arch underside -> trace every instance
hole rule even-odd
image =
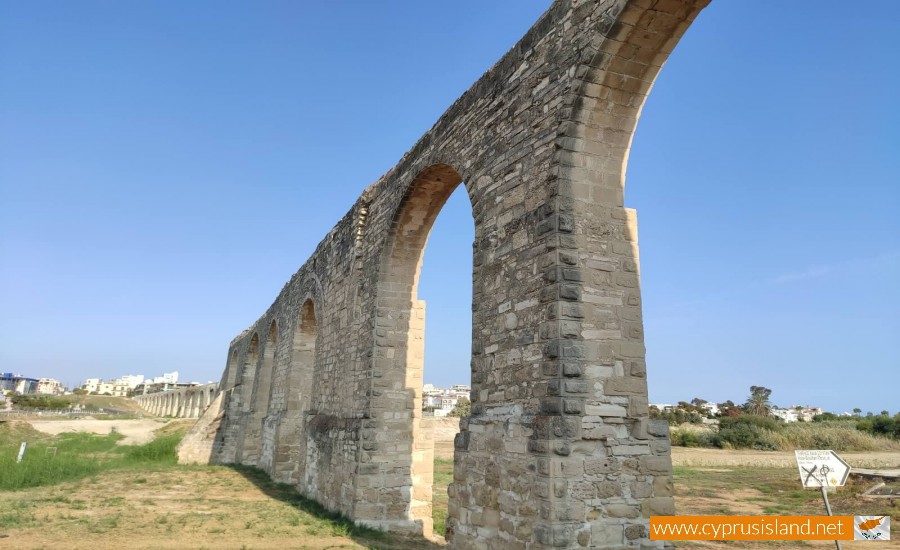
[[[456,440],[447,534],[452,547],[549,548],[659,546],[647,537],[648,516],[674,512],[667,427],[649,421],[635,213],[623,207],[625,163],[640,109],[667,55],[703,6],[703,1],[659,0],[574,2],[556,1],[524,38],[459,100],[393,169],[368,188],[288,283],[262,317],[232,342],[221,384],[221,418],[210,452],[210,461],[256,465],[329,508],[368,525],[411,534],[429,534],[433,449],[420,428],[425,307],[416,292],[423,251],[434,219],[453,190],[464,181],[473,214],[472,416],[464,420]]]

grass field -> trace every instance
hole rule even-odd
[[[170,452],[184,425],[170,424],[153,443],[140,446],[116,446],[116,435],[65,434],[55,437],[33,431],[27,424],[5,423],[0,424],[0,456],[14,455],[20,439],[27,437],[32,443],[33,456],[42,461],[47,448],[56,446],[56,458],[68,460],[78,454],[101,466],[97,469],[73,467],[42,484],[16,482],[19,490],[0,489],[0,548],[38,549],[95,548],[195,548],[256,549],[331,548],[442,549],[440,541],[408,540],[357,527],[300,496],[289,486],[273,483],[260,470],[219,466],[182,466],[174,464]],[[675,469],[676,504],[679,514],[825,514],[818,491],[801,489],[796,468],[780,466],[740,467],[723,461],[721,465],[683,466]],[[835,514],[885,514],[900,517],[898,503],[867,501],[857,495],[869,485],[858,481],[836,491],[831,498]],[[446,487],[452,478],[452,460],[443,457],[435,460],[434,532],[442,533],[447,504]],[[681,543],[678,548],[834,548],[833,543]],[[843,544],[845,549],[883,550],[900,547],[900,542]],[[3,463],[0,467],[0,487],[10,483],[10,472],[21,465]]]

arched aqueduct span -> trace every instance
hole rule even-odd
[[[159,416],[169,416],[181,418],[198,418],[207,409],[214,398],[218,388],[218,384],[206,384],[176,390],[135,396],[134,399],[149,413]]]
[[[367,189],[255,323],[231,342],[218,396],[181,446],[182,460],[255,465],[328,507],[370,526],[416,534],[431,533],[432,443],[419,429],[422,397],[424,303],[417,299],[417,278],[428,232],[446,199],[458,185],[465,185],[474,218],[472,353],[472,416],[463,422],[455,443],[454,479],[449,489],[448,541],[453,548],[582,548],[655,547],[648,537],[648,516],[674,513],[671,459],[666,424],[649,420],[635,213],[622,204],[628,153],[641,108],[664,61],[707,1],[679,0],[558,0],[504,57],[456,101],[395,167]]]

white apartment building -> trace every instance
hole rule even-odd
[[[41,378],[38,382],[35,393],[47,395],[62,395],[65,391],[64,386],[58,380],[46,378]]]
[[[800,421],[811,422],[814,417],[819,414],[822,414],[823,410],[819,407],[806,407],[797,405],[790,408],[775,408],[771,409],[770,414],[788,423]]]
[[[171,373],[165,373],[161,376],[153,378],[150,382],[156,384],[177,384],[179,375],[178,371],[175,371]]]
[[[116,380],[118,382],[127,386],[131,389],[133,389],[140,384],[144,382],[145,378],[143,375],[125,375]]]

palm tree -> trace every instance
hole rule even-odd
[[[744,406],[748,414],[760,416],[768,416],[772,407],[768,397],[771,395],[771,390],[767,388],[759,386],[751,386],[751,394]]]

